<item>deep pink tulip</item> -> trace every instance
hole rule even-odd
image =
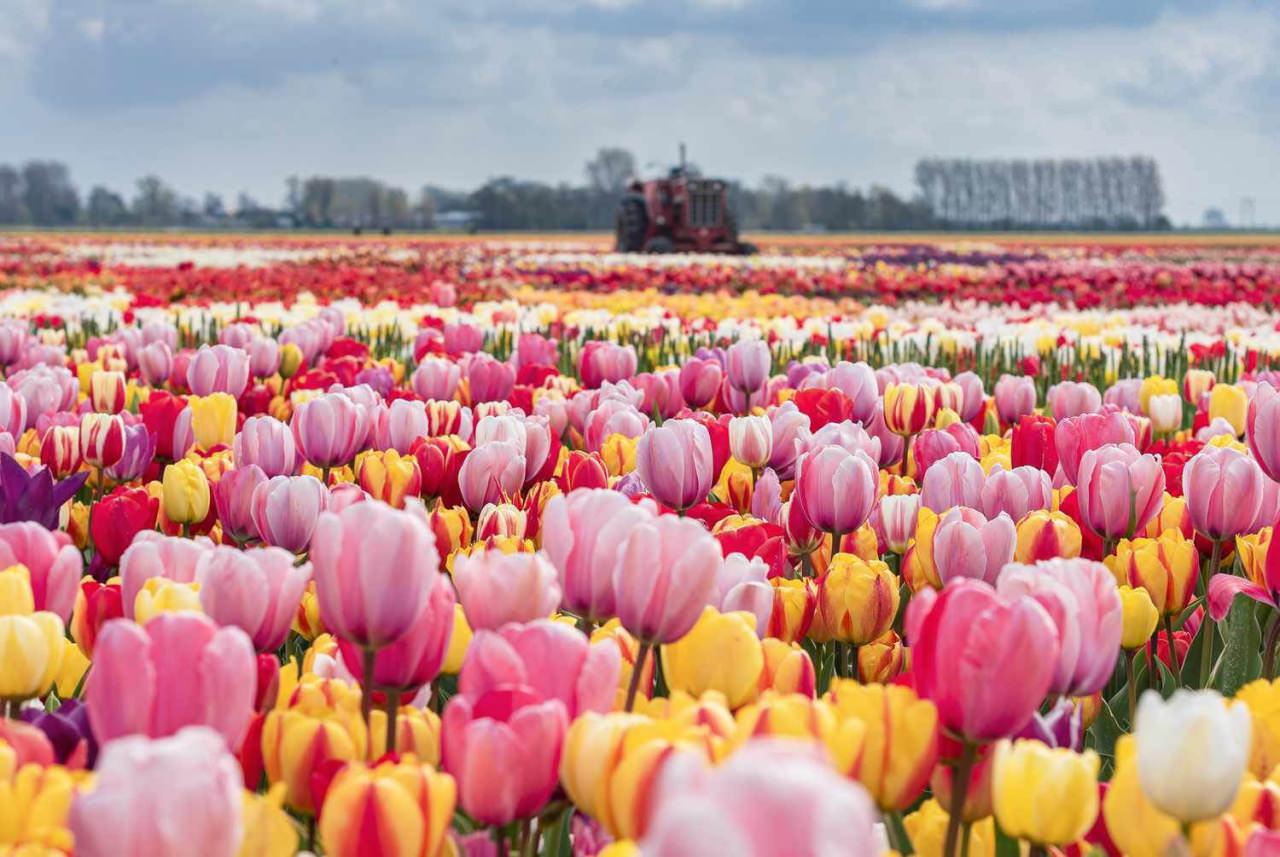
[[[1246,533],[1257,516],[1265,494],[1265,476],[1256,461],[1240,452],[1226,447],[1206,446],[1186,463],[1182,475],[1183,492],[1193,526],[1200,535],[1215,541],[1227,539]]]
[[[726,359],[726,379],[730,387],[745,395],[749,395],[761,389],[768,379],[772,361],[772,356],[768,344],[761,340],[739,339],[728,348]]]
[[[986,401],[984,384],[981,378],[971,370],[957,374],[952,380],[962,390],[962,401],[959,415],[964,422],[971,422],[980,413]]]
[[[460,693],[451,698],[442,717],[442,767],[457,780],[459,805],[469,816],[484,825],[501,825],[537,814],[556,789],[562,747],[569,720],[563,703],[557,699],[545,699],[526,685],[492,689],[475,698]]]
[[[521,333],[517,338],[515,351],[513,355],[513,362],[518,370],[526,366],[556,366],[559,359],[559,342],[553,338],[549,338],[537,333]]]
[[[946,456],[932,466],[922,479],[921,500],[923,505],[940,514],[953,507],[960,506],[979,508],[983,507],[982,494],[986,479],[980,463],[973,457],[963,452],[955,452]]]
[[[556,495],[549,500],[542,514],[542,548],[559,573],[563,608],[600,624],[615,615],[616,601],[613,586],[613,569],[619,546],[636,523],[652,516],[645,508],[633,503],[617,491],[605,489],[577,489],[565,495]]]
[[[298,452],[294,436],[288,425],[270,416],[260,415],[247,418],[233,441],[233,454],[237,467],[256,465],[269,477],[294,475],[300,470],[302,459]]]
[[[692,419],[669,420],[660,427],[652,427],[641,436],[636,449],[636,472],[649,492],[660,502],[677,510],[685,510],[705,499],[713,484],[713,456],[710,436],[705,426]]]
[[[441,574],[435,581],[426,605],[403,638],[392,644],[382,648],[377,652],[374,671],[374,684],[381,688],[393,688],[405,693],[411,693],[433,681],[439,673],[448,651],[455,619],[456,599],[453,586]],[[344,640],[339,640],[339,651],[343,664],[356,680],[363,685],[363,659],[357,647]]]
[[[114,619],[102,626],[95,643],[93,665],[86,680],[84,693],[95,738],[102,744],[127,735],[168,736],[187,726],[209,726],[222,736],[228,748],[238,749],[253,712],[257,681],[255,652],[247,634],[238,627],[218,627],[213,619],[200,613],[182,611],[156,614],[142,627],[126,619]]]
[[[907,635],[911,646],[914,683],[918,694],[936,704],[941,725],[956,735],[978,742],[991,741],[1017,734],[1029,722],[1048,693],[1055,674],[1060,644],[1054,621],[1039,603],[1030,597],[1002,598],[988,583],[963,578],[949,583],[939,595],[927,587],[913,598],[907,614]]]
[[[975,509],[961,506],[952,509],[942,516],[933,535],[933,556],[940,578],[944,584],[956,578],[973,578],[994,584],[1002,567],[1013,559],[1016,542],[1016,526],[1008,515],[1001,513],[988,520],[983,514]]]
[[[954,423],[944,429],[926,429],[916,435],[912,447],[918,474],[927,474],[932,465],[954,452],[963,452],[976,460],[980,455],[978,434],[972,427],[964,423]]]
[[[480,351],[484,343],[484,332],[478,327],[468,323],[449,323],[444,326],[443,335],[443,340],[447,353],[454,356]]]
[[[298,405],[294,411],[291,426],[297,448],[308,462],[319,468],[331,468],[351,463],[366,441],[370,429],[367,410],[343,393],[327,393]]]
[[[584,345],[579,357],[578,365],[580,378],[584,387],[588,389],[595,389],[607,382],[616,383],[633,376],[636,372],[637,360],[635,349],[629,345],[624,346],[601,340],[591,340]]]
[[[469,625],[474,629],[496,629],[509,622],[526,622],[550,616],[560,603],[561,592],[557,579],[557,571],[541,554],[520,552],[508,554],[495,549],[482,551],[469,555],[458,554],[454,559],[453,581]]]
[[[196,396],[206,396],[216,392],[226,393],[238,399],[248,384],[250,374],[249,355],[240,348],[220,344],[211,346],[204,345],[195,353],[187,367],[186,374],[187,385]]]
[[[252,463],[227,470],[212,487],[213,498],[224,538],[241,543],[258,537],[258,529],[253,519],[253,496],[258,486],[267,482],[268,478],[261,468]]]
[[[487,503],[498,503],[515,496],[525,481],[527,462],[519,447],[515,443],[504,441],[493,441],[476,447],[468,454],[459,471],[458,478],[459,489],[464,503],[472,512],[479,512]]]
[[[24,521],[0,525],[0,570],[19,563],[29,570],[35,610],[55,613],[66,623],[70,618],[75,602],[83,569],[83,557],[65,532],[47,530],[37,522]]]
[[[1081,520],[1102,539],[1132,538],[1158,513],[1163,503],[1165,478],[1159,459],[1152,455],[1144,455],[1128,444],[1110,444],[1085,452],[1080,463],[1077,485]],[[1187,484],[1184,474],[1184,489]]]
[[[1033,565],[1012,563],[1000,571],[996,592],[1008,599],[1024,596],[1032,597],[1046,609],[1058,630],[1060,646],[1054,677],[1048,692],[1068,696],[1089,696],[1104,687],[1113,674],[1123,628],[1123,608],[1113,575],[1102,563],[1084,559],[1057,559],[1039,561]]]
[[[119,565],[122,588],[122,604],[124,617],[134,619],[134,604],[138,592],[142,590],[147,580],[158,577],[184,584],[194,582],[199,559],[213,546],[207,538],[190,539],[166,536],[152,531],[144,531],[137,534],[131,544],[122,554]]]
[[[1250,450],[1264,473],[1273,480],[1280,481],[1280,392],[1269,383],[1259,383],[1249,405],[1247,420],[1247,437]]]
[[[415,393],[424,400],[433,400],[446,401],[454,399],[461,377],[461,367],[453,361],[441,358],[429,357],[423,360],[412,375],[411,380]]]
[[[630,382],[644,395],[639,409],[648,414],[655,414],[664,419],[671,419],[683,408],[685,404],[679,388],[678,375],[673,369],[663,372],[637,374]]]
[[[835,857],[876,857],[882,852],[875,828],[879,816],[863,788],[836,773],[821,751],[801,742],[756,738],[719,766],[706,765],[697,754],[673,755],[656,782],[648,824],[640,843],[640,853],[665,857],[722,854],[738,857]]]
[[[981,508],[988,519],[1003,512],[1016,522],[1031,511],[1051,508],[1053,499],[1050,475],[1038,468],[1026,465],[1005,470],[997,465],[985,479],[981,494],[982,501]]]
[[[1011,424],[1015,422],[1021,417],[1031,413],[1036,409],[1037,394],[1033,377],[1017,376],[1005,374],[998,379],[993,392],[998,415],[1004,423]]]
[[[797,475],[793,497],[798,499],[805,517],[811,526],[825,533],[847,534],[859,528],[868,519],[877,499],[879,486],[879,471],[874,461],[861,451],[852,453],[838,446],[828,446],[805,454],[797,461]]]
[[[20,393],[16,392],[7,385],[0,383],[0,432],[6,432],[16,438],[21,436],[26,426],[28,410],[26,400]]]
[[[1132,424],[1122,412],[1110,412],[1078,415],[1059,422],[1054,431],[1054,441],[1060,466],[1069,484],[1077,484],[1079,467],[1084,454],[1088,451],[1109,444],[1134,444],[1136,438]]]
[[[1055,385],[1048,390],[1047,400],[1055,420],[1061,421],[1067,418],[1100,411],[1102,407],[1102,397],[1097,388],[1090,383],[1065,381]]]
[[[223,546],[216,546],[204,554],[197,564],[196,579],[200,586],[199,597],[203,612],[220,625],[238,627],[247,633],[258,652],[274,652],[283,644],[311,574],[311,563],[295,565],[293,553],[277,547],[255,548],[243,551]]]
[[[136,857],[234,857],[239,851],[243,834],[243,778],[240,765],[216,732],[196,725],[179,730],[169,738],[151,739],[141,736],[120,739],[104,747],[95,767],[95,788],[75,792],[67,820],[78,857],[116,857],[127,854]]]
[[[515,370],[510,364],[496,360],[486,354],[479,353],[472,356],[466,366],[466,376],[472,404],[507,400],[511,393],[515,382]]]
[[[397,510],[381,503],[363,502],[350,505],[339,513],[326,512],[320,516],[310,550],[322,623],[338,637],[365,648],[377,648],[396,642],[408,632],[426,604],[439,574],[439,561],[434,536],[423,518],[410,512]]]
[[[619,546],[613,570],[613,581],[618,617],[625,628],[639,639],[654,643],[673,642],[688,633],[709,601],[723,559],[719,542],[697,521],[669,515],[650,515],[646,520],[635,522]]]
[[[251,498],[252,518],[258,537],[267,545],[283,548],[293,553],[299,553],[306,550],[312,539],[319,517],[328,507],[329,491],[317,478],[308,475],[298,476],[277,476],[260,484],[255,488]]]
[[[460,694],[476,699],[491,691],[514,686],[528,687],[544,699],[556,699],[562,702],[570,720],[586,712],[606,713],[612,709],[618,685],[620,652],[614,640],[606,640],[601,644],[590,644],[585,635],[571,627],[545,618],[523,624],[507,624],[498,629],[478,631],[467,651],[458,686]]]
[[[713,359],[704,359],[696,357],[689,357],[679,371],[679,381],[682,398],[690,408],[697,409],[705,407],[714,400],[723,379],[723,371],[719,362]]]

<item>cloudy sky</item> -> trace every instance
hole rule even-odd
[[[602,144],[624,144],[646,162],[668,163],[682,138],[703,169],[753,182],[771,172],[799,181],[879,183],[910,191],[913,165],[919,156],[1055,156],[1148,153],[1159,159],[1174,221],[1195,223],[1210,204],[1237,218],[1241,197],[1255,197],[1259,222],[1280,223],[1280,4],[1271,0],[443,0],[0,0],[0,162],[38,156],[65,159],[82,189],[95,182],[130,192],[137,176],[155,171],[188,194],[249,192],[265,202],[277,202],[287,174],[368,174],[413,188],[428,182],[466,188],[500,173],[550,180],[581,180],[583,162]]]

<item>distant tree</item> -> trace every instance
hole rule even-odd
[[[586,163],[585,171],[590,187],[599,193],[615,196],[621,193],[629,181],[637,175],[636,159],[629,151],[616,147],[604,147],[599,149],[594,158]]]
[[[95,226],[118,226],[127,223],[130,215],[124,199],[117,193],[99,185],[92,188],[89,194],[86,207],[86,218],[89,224]]]
[[[219,220],[225,218],[227,214],[224,203],[221,196],[212,192],[206,192],[203,198],[201,209],[203,215],[206,219],[215,220]]]
[[[23,166],[22,177],[23,201],[32,222],[38,225],[63,225],[74,223],[79,216],[80,204],[78,193],[71,182],[68,168],[60,162],[32,160]]]
[[[19,170],[7,164],[0,164],[0,223],[11,224],[19,224],[29,222],[30,216],[25,203],[22,182],[22,176]]]
[[[137,192],[132,203],[132,213],[139,223],[149,226],[169,225],[175,223],[179,215],[179,205],[177,193],[157,176],[149,175],[137,180]]]

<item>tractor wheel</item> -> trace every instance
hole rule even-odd
[[[759,251],[757,246],[755,244],[748,242],[739,242],[737,246],[738,252],[741,255],[746,256],[757,255]]]
[[[644,238],[647,227],[647,215],[643,196],[633,193],[620,200],[616,217],[615,242],[615,251],[625,253],[638,253],[644,249]]]
[[[649,241],[643,250],[650,254],[665,254],[675,252],[675,246],[673,241],[669,238],[665,236],[656,236]]]

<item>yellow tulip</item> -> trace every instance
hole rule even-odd
[[[636,459],[638,439],[630,438],[620,433],[613,433],[606,438],[601,446],[600,453],[606,468],[610,476],[619,477],[634,471],[636,464]]]
[[[294,343],[286,343],[279,348],[279,374],[286,380],[292,377],[298,371],[301,366],[304,356],[299,346]]]
[[[1268,588],[1265,578],[1265,561],[1273,536],[1273,528],[1268,526],[1260,529],[1257,533],[1237,536],[1235,541],[1236,549],[1236,554],[1246,575],[1252,582]]]
[[[1219,418],[1225,419],[1232,427],[1237,437],[1244,433],[1246,425],[1249,403],[1248,396],[1242,388],[1236,385],[1216,384],[1210,392],[1208,413],[1210,421]]]
[[[1168,530],[1158,538],[1141,538],[1119,541],[1114,554],[1104,561],[1118,582],[1145,588],[1161,615],[1172,615],[1180,612],[1194,596],[1199,570],[1199,558],[1194,542],[1186,538],[1177,530]]]
[[[406,497],[418,495],[421,485],[421,473],[416,458],[411,455],[400,455],[395,449],[383,451],[371,451],[361,455],[357,464],[359,485],[372,496],[396,508],[403,508]]]
[[[939,516],[929,508],[921,506],[915,535],[902,559],[902,576],[914,594],[927,586],[939,590],[942,585],[941,579],[934,560],[932,546],[934,533],[939,522]]]
[[[1109,834],[1120,851],[1129,857],[1164,857],[1181,836],[1180,824],[1154,807],[1143,793],[1139,780],[1135,741],[1132,735],[1122,735],[1116,743],[1116,767],[1102,804],[1102,810]]]
[[[196,581],[188,584],[180,583],[164,578],[149,578],[135,596],[134,607],[134,620],[140,624],[145,624],[160,613],[185,611],[203,612],[199,598],[199,585]]]
[[[737,728],[734,743],[737,747],[756,736],[778,736],[808,740],[813,739],[827,741],[836,726],[836,718],[830,703],[797,693],[785,694],[766,692],[757,702],[744,706],[737,711],[735,717]]]
[[[375,852],[386,857],[415,857],[438,854],[449,829],[457,799],[456,783],[450,775],[438,772],[409,755],[397,763],[388,761],[371,768],[359,761],[345,767],[334,779],[327,793],[318,831],[327,855],[334,857],[356,857],[367,853],[371,843]]]
[[[1122,584],[1118,589],[1121,600],[1123,617],[1122,647],[1128,650],[1136,649],[1144,645],[1151,637],[1159,621],[1160,614],[1146,589]]]
[[[19,847],[13,854],[31,853],[35,854],[48,853],[40,849],[56,849],[60,853],[73,851],[73,837],[67,826],[69,810],[78,788],[77,777],[65,768],[55,765],[45,767],[35,764],[25,764],[10,778],[0,778],[0,852],[7,846],[25,846],[33,850],[28,852]]]
[[[91,662],[81,650],[77,644],[68,639],[64,639],[64,651],[60,667],[54,681],[54,686],[60,699],[68,699],[72,698],[83,679]]]
[[[0,571],[0,616],[27,615],[35,612],[34,598],[30,582],[30,573],[25,565],[17,564]]]
[[[1019,740],[1012,743],[1004,742],[997,748],[993,778],[993,800],[995,816],[1002,829],[1012,837],[1025,839],[1039,845],[1065,845],[1077,841],[1092,827],[1098,812],[1098,773],[1101,760],[1092,749],[1078,754],[1067,748],[1051,748],[1037,740]]]
[[[53,612],[42,611],[24,615],[0,616],[0,700],[21,701],[47,693],[58,674],[66,650],[63,624],[61,619]]]
[[[283,808],[285,789],[283,784],[277,784],[262,795],[247,791],[243,792],[243,818],[244,834],[238,857],[291,857],[298,851],[298,831]]]
[[[163,475],[162,488],[163,510],[167,519],[172,522],[187,525],[202,522],[209,513],[210,495],[209,481],[201,468],[189,460],[183,459],[166,467]]]
[[[191,430],[197,447],[206,452],[213,450],[217,446],[230,446],[235,438],[237,418],[237,402],[230,394],[220,392],[201,397],[193,396],[188,399],[188,406],[191,411]]]
[[[1172,379],[1156,375],[1152,375],[1146,378],[1142,383],[1139,389],[1139,404],[1143,415],[1149,414],[1149,404],[1152,397],[1158,395],[1179,395],[1178,383]]]
[[[818,585],[818,605],[809,634],[811,639],[821,642],[836,640],[860,646],[879,638],[891,628],[900,604],[899,580],[882,560],[867,561],[849,554],[838,553]]]
[[[723,614],[708,605],[690,632],[678,641],[662,647],[661,653],[664,672],[669,687],[697,696],[709,690],[715,690],[724,694],[731,709],[755,699],[764,662],[763,652],[755,630],[755,616],[745,612],[732,612]]]
[[[1245,703],[1252,717],[1251,748],[1249,768],[1255,777],[1263,779],[1271,775],[1280,762],[1280,680],[1272,681],[1258,679],[1237,690],[1235,698]]]
[[[894,685],[861,685],[854,681],[837,680],[829,693],[840,729],[834,733],[835,740],[827,743],[833,766],[847,776],[860,780],[882,811],[902,811],[913,803],[927,784],[938,757],[939,741],[938,714],[933,702],[920,699],[909,687]],[[845,741],[842,733],[850,722],[861,723],[862,739],[858,745]]]
[[[918,809],[905,817],[903,823],[916,855],[920,857],[943,857],[947,829],[949,817],[937,800],[931,798],[923,803]],[[968,849],[969,857],[995,857],[996,835],[993,819],[989,816],[970,826]]]

